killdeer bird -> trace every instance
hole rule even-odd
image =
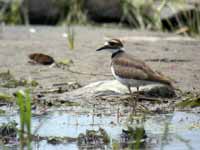
[[[131,87],[136,87],[138,93],[134,102],[134,112],[136,111],[136,107],[139,96],[139,87],[145,85],[158,83],[167,85],[171,87],[173,87],[170,79],[166,77],[162,74],[158,72],[152,70],[144,61],[140,60],[133,56],[125,52],[122,42],[118,39],[112,39],[108,41],[103,46],[95,51],[99,51],[103,50],[108,51],[112,53],[111,60],[112,58],[111,65],[111,71],[113,75],[116,79],[117,80],[128,88],[129,92],[133,99],[133,94],[131,90]]]

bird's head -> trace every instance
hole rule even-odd
[[[123,49],[123,45],[121,41],[122,40],[116,39],[112,39],[106,42],[105,43],[103,46],[96,50],[96,51],[100,51],[103,50],[111,52],[112,54],[118,52],[118,51],[122,51]]]

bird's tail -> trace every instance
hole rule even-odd
[[[174,89],[176,89],[174,85],[174,84],[178,82],[173,79],[164,75],[160,72],[156,71],[156,73],[157,73],[159,77],[162,82],[168,85]]]

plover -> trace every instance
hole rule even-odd
[[[103,45],[103,46],[96,50],[97,51],[101,51],[103,50],[108,51],[112,53],[111,59],[111,71],[116,80],[117,80],[128,88],[129,92],[133,99],[133,94],[131,90],[131,87],[136,87],[137,91],[137,94],[139,91],[139,87],[145,85],[158,83],[167,85],[173,88],[171,80],[167,77],[160,73],[151,69],[145,62],[139,59],[138,59],[130,54],[126,53],[122,42],[118,39],[112,39],[108,41]],[[134,102],[134,113],[136,110],[137,103],[139,96],[138,98],[139,94],[136,98]]]

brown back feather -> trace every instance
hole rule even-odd
[[[162,74],[152,70],[152,69],[141,60],[137,59],[130,55],[123,52],[118,54],[114,57],[112,59],[112,64],[110,65],[113,65],[116,75],[118,75],[118,76],[130,79],[145,80],[149,81],[153,81],[165,84],[172,86],[171,80]]]

